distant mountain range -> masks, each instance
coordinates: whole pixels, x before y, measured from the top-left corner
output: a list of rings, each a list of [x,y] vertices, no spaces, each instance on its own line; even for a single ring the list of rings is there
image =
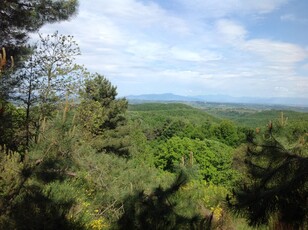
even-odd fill
[[[154,94],[132,95],[126,96],[127,99],[132,102],[135,101],[155,101],[171,102],[169,101],[176,102],[174,101],[181,102],[198,101],[205,102],[228,103],[235,103],[254,104],[277,105],[300,106],[308,107],[308,99],[304,98],[286,98],[280,97],[264,98],[242,97],[234,97],[226,95],[211,95],[189,96],[185,96],[177,95],[170,93],[163,94]]]

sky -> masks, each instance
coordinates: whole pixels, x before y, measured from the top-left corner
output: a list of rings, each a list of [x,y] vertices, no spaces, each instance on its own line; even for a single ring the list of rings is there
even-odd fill
[[[308,98],[308,0],[144,0],[80,0],[78,14],[68,21],[46,25],[41,29],[41,33],[52,33],[57,30],[60,34],[73,35],[80,47],[82,55],[77,58],[77,62],[84,65],[90,72],[97,72],[103,75],[115,85],[120,96],[147,94],[172,93],[185,96],[208,95],[228,95],[238,97],[293,97]]]

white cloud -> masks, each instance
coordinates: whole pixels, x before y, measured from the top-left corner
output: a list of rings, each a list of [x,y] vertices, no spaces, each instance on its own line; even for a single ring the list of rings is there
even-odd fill
[[[235,14],[243,14],[241,15],[250,14],[262,14],[272,12],[289,1],[287,0],[259,0],[255,1],[239,0],[206,0],[208,1],[200,0],[193,0],[189,1],[185,0],[176,0],[179,2],[185,6],[185,7],[191,11],[200,11],[204,12],[203,17],[224,17],[228,15]]]
[[[104,15],[110,17],[120,25],[137,28],[150,28],[153,26],[158,26],[167,30],[185,33],[189,33],[189,25],[187,25],[183,19],[171,15],[157,4],[151,1],[144,2],[140,1],[132,0],[101,0],[94,3],[90,1],[81,1],[87,11],[91,14]]]
[[[247,32],[242,25],[233,21],[224,19],[219,19],[216,24],[216,28],[220,36],[220,39],[222,39],[226,41],[228,43],[236,44],[243,41],[247,33]]]
[[[132,40],[128,45],[125,51],[135,56],[138,56],[146,60],[159,60],[165,57],[165,52],[166,46],[165,48],[164,44],[158,42],[144,41],[136,40]]]
[[[221,59],[221,57],[217,54],[216,53],[205,50],[199,52],[187,50],[180,48],[176,47],[172,47],[170,50],[171,57],[177,60],[196,62],[197,62],[216,61]]]
[[[245,42],[244,47],[247,50],[255,53],[259,55],[265,59],[266,60],[276,64],[283,65],[294,64],[303,60],[306,58],[308,53],[302,47],[289,43],[280,42],[262,39],[255,39]]]
[[[238,17],[236,21],[232,15],[239,14],[243,17],[247,14],[262,14],[271,12],[283,5],[286,0],[261,0],[257,1],[237,0],[209,0],[205,1],[197,0],[188,1],[180,0],[171,0],[182,3],[186,7],[186,11],[169,11],[153,1],[129,0],[108,0],[92,1],[80,0],[81,6],[79,15],[73,20],[59,24],[54,24],[44,27],[44,32],[52,32],[57,29],[61,33],[74,35],[81,47],[82,55],[78,60],[92,71],[100,72],[106,76],[117,86],[120,95],[144,93],[157,93],[172,92],[180,94],[194,88],[195,94],[229,94],[237,96],[248,95],[272,96],[273,92],[279,92],[279,96],[294,95],[307,95],[308,77],[306,68],[302,64],[300,76],[297,67],[301,62],[306,63],[308,50],[298,45],[266,38],[255,38],[246,22]]]

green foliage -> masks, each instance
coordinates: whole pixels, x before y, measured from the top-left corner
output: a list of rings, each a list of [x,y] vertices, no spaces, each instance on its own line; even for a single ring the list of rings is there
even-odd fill
[[[25,46],[28,39],[28,33],[36,31],[45,24],[59,21],[66,20],[76,13],[78,4],[77,0],[46,1],[44,0],[26,0],[24,1],[14,0],[8,1],[1,1],[0,19],[1,17],[0,26],[0,38],[1,36],[0,47],[6,47],[8,57],[13,56],[15,61],[15,65],[17,68],[18,63],[25,51]],[[8,66],[12,63],[8,62]]]
[[[155,154],[156,158],[156,162],[155,163],[157,167],[173,172],[179,164],[189,158],[192,153],[193,157],[198,165],[200,173],[205,180],[210,181],[216,184],[220,184],[229,185],[234,181],[235,177],[233,170],[231,169],[232,157],[232,149],[220,143],[215,141],[205,140],[204,141],[198,140],[194,140],[187,138],[172,137],[165,142],[160,143]]]
[[[98,101],[82,101],[79,106],[78,109],[78,115],[77,119],[78,119],[80,125],[85,128],[85,130],[89,131],[95,135],[101,134],[103,130],[101,129],[102,124],[106,121],[107,117],[107,116],[104,109]]]
[[[179,104],[156,104],[146,103],[148,104],[134,105],[130,105],[129,110],[129,116],[134,120],[142,119],[141,124],[148,139],[150,140],[157,139],[166,140],[174,136],[177,136],[182,138],[187,137],[193,139],[198,139],[202,140],[207,139],[214,139],[233,147],[245,141],[245,130],[236,126],[235,123],[228,120],[220,120],[211,116],[200,109],[193,108],[187,105]]]
[[[252,181],[247,183],[241,184],[237,190],[233,194],[235,200],[229,201],[233,209],[247,218],[251,225],[269,224],[270,218],[276,218],[279,224],[290,229],[297,229],[301,227],[307,226],[307,199],[306,195],[308,191],[307,178],[308,173],[307,144],[303,144],[303,150],[300,154],[296,154],[282,146],[270,133],[267,139],[260,143],[252,143],[248,149],[246,162],[248,170],[248,176]]]
[[[39,96],[39,101],[42,117],[48,116],[50,113],[50,106],[52,108],[57,100],[70,92],[72,88],[76,87],[76,83],[81,83],[80,79],[84,73],[82,68],[74,63],[75,56],[80,55],[79,47],[72,36],[59,35],[57,31],[54,34],[45,36],[40,35],[40,41],[36,44],[33,56],[29,59],[28,64],[36,66],[30,75],[34,75],[35,80],[39,82],[31,91],[33,96],[37,93]],[[30,82],[28,82],[27,93],[30,86]]]
[[[231,146],[235,146],[239,144],[240,142],[240,137],[239,139],[237,128],[233,122],[227,120],[223,120],[223,121],[218,124],[220,125],[216,125],[212,127],[211,126],[211,131],[214,137],[215,138],[221,141],[226,144]]]
[[[286,124],[287,126],[297,121],[304,121],[308,119],[308,115],[307,113],[288,110],[282,110],[266,109],[268,108],[262,109],[246,109],[236,108],[229,110],[220,110],[216,108],[214,112],[210,110],[209,113],[215,116],[220,117],[234,121],[238,125],[246,127],[254,128],[259,127],[262,131],[266,131],[266,124],[270,121],[274,121],[276,129],[281,121],[281,113],[283,113],[283,119],[288,118]]]
[[[77,223],[72,223],[66,218],[66,214],[71,206],[71,203],[67,202],[56,202],[51,199],[47,196],[43,194],[39,188],[32,187],[28,187],[28,190],[26,194],[20,197],[20,202],[18,202],[13,206],[14,210],[9,215],[10,219],[5,219],[0,225],[8,227],[5,229],[70,229],[83,229],[81,224]]]
[[[108,106],[115,100],[117,95],[116,88],[116,87],[112,85],[110,81],[105,78],[104,76],[97,74],[96,74],[92,77],[93,78],[86,81],[85,84],[84,90],[81,94],[85,100],[95,101],[99,102],[102,106]]]
[[[117,110],[111,105],[119,100],[115,97],[102,106],[104,99],[93,100],[89,97],[76,106],[67,101],[58,105],[54,116],[41,121],[36,142],[31,142],[29,151],[22,162],[19,154],[1,158],[2,172],[0,181],[2,188],[1,204],[11,204],[9,209],[4,205],[0,220],[9,228],[34,228],[40,226],[60,227],[64,229],[92,229],[115,228],[139,228],[149,226],[166,229],[166,225],[176,228],[196,228],[211,223],[212,229],[224,229],[234,226],[225,206],[224,198],[234,184],[238,174],[232,168],[233,148],[221,142],[228,140],[228,134],[220,139],[211,133],[214,128],[219,127],[219,132],[238,135],[252,130],[239,129],[232,123],[226,121],[220,122],[212,122],[207,118],[201,119],[199,123],[195,112],[183,111],[177,118],[170,117],[175,111],[164,111],[158,116],[152,111],[153,121],[147,113],[143,121],[142,113],[129,114],[129,119],[113,123],[116,127],[107,125],[110,118],[119,116],[125,118],[124,108]],[[179,168],[192,172],[194,179],[177,187],[170,184]],[[278,132],[282,134],[297,129],[300,138],[306,128],[300,128],[301,120],[296,127],[289,122]],[[152,122],[159,117],[159,132],[154,140],[148,140],[144,128],[155,130],[156,126]],[[298,143],[298,153],[304,154],[303,146],[305,142],[301,138]],[[131,153],[130,158],[121,157],[124,151]],[[262,167],[268,162],[264,159],[252,163],[260,163]],[[194,218],[200,215],[205,218],[203,222],[200,218]],[[276,178],[270,185],[275,185]],[[14,194],[10,198],[6,194]],[[117,116],[108,116],[113,113]],[[216,140],[207,139],[206,136]],[[203,138],[198,139],[197,135]],[[10,130],[15,135],[15,131]],[[242,179],[247,182],[247,178]]]
[[[44,37],[40,35],[40,40],[32,49],[32,53],[29,57],[25,59],[22,68],[18,68],[16,72],[10,75],[9,79],[13,82],[9,88],[11,91],[8,95],[15,105],[19,105],[20,109],[24,108],[24,115],[22,121],[14,121],[15,116],[9,116],[12,122],[19,123],[19,130],[14,132],[22,134],[18,143],[19,147],[25,149],[29,149],[29,145],[31,141],[36,140],[39,128],[44,117],[51,117],[59,104],[60,98],[72,92],[71,88],[80,80],[79,75],[84,73],[82,68],[73,63],[75,56],[79,54],[79,50],[78,46],[71,36],[67,36],[59,35],[57,32],[52,35],[48,35]]]
[[[5,103],[2,108],[0,112],[0,146],[4,146],[4,145],[9,149],[15,151],[22,150],[23,148],[23,144],[25,144],[23,128],[24,126],[25,112],[23,109],[17,108],[12,104],[10,103]]]
[[[210,224],[208,219],[202,220],[197,214],[191,218],[177,214],[175,210],[177,205],[175,201],[171,201],[172,197],[177,193],[179,189],[187,183],[187,179],[182,171],[175,181],[168,188],[164,189],[160,187],[155,188],[152,192],[148,194],[143,191],[139,192],[132,196],[126,198],[124,205],[124,212],[118,222],[118,229],[198,229]]]
[[[188,111],[194,108],[191,107],[191,106],[180,103],[144,103],[142,104],[130,104],[129,106],[129,110],[132,111],[156,111],[154,112],[163,111],[174,111],[172,110],[184,111],[184,110]]]
[[[43,184],[37,182],[35,178],[35,172],[40,165],[40,161],[32,161],[28,159],[21,162],[20,154],[13,152],[5,153],[5,150],[0,150],[0,170],[1,174],[0,181],[0,226],[6,226],[6,229],[53,229],[57,228],[64,229],[82,229],[81,224],[77,222],[73,223],[66,218],[66,215],[71,207],[73,202],[72,198],[61,199],[59,198],[54,200],[49,190],[45,190]]]
[[[174,136],[184,136],[185,134],[185,129],[186,129],[188,124],[185,121],[181,120],[170,120],[168,119],[165,123],[162,129],[159,134],[159,137],[162,139],[168,139],[173,137]]]
[[[124,114],[127,108],[127,101],[124,99],[117,99],[116,96],[117,96],[116,87],[112,86],[111,82],[101,75],[95,74],[85,81],[84,89],[80,92],[82,97],[85,102],[94,101],[99,103],[104,108],[105,112],[106,119],[100,126],[102,130],[107,129],[115,129],[116,127],[125,123],[125,119]]]
[[[137,119],[142,118],[143,122],[151,127],[155,127],[155,129],[159,129],[165,125],[168,120],[175,121],[181,120],[186,121],[194,125],[206,123],[210,121],[211,122],[215,123],[220,120],[216,118],[199,109],[196,109],[188,105],[172,103],[168,104],[146,103],[147,104],[133,105],[129,105],[129,116],[133,119]]]
[[[1,149],[0,152],[0,170],[1,174],[0,181],[0,211],[1,215],[5,212],[8,206],[11,206],[7,202],[14,199],[18,194],[20,189],[21,189],[24,182],[23,176],[23,172],[24,164],[20,162],[20,157],[18,153],[9,151],[9,155],[6,149]]]
[[[124,116],[127,108],[127,101],[124,99],[117,99],[116,87],[112,86],[110,82],[104,77],[98,74],[95,74],[85,81],[85,85],[83,90],[80,93],[83,99],[81,103],[78,107],[77,119],[84,128],[84,131],[88,133],[92,143],[99,152],[109,152],[124,156],[129,156],[129,151],[130,139],[128,136],[130,129]]]
[[[212,229],[233,229],[234,227],[232,222],[231,217],[226,206],[225,198],[229,191],[225,186],[221,185],[215,185],[202,180],[193,179],[188,183],[180,189],[179,193],[176,194],[176,200],[183,201],[186,202],[179,202],[176,209],[177,213],[187,215],[187,211],[192,209],[199,212],[203,216],[212,219],[211,224]],[[191,212],[189,216],[193,216]]]

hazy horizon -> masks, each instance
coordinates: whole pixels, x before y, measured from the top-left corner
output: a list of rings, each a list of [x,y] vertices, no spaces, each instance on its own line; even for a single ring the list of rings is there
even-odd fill
[[[128,95],[123,96],[129,100],[129,101],[133,100],[148,101],[177,101],[198,102],[196,101],[202,102],[206,102],[229,103],[251,104],[268,105],[277,105],[288,106],[303,107],[308,107],[308,102],[307,98],[302,98],[296,97],[298,98],[272,97],[233,97],[229,95],[224,95],[220,94],[214,95],[193,95],[195,96],[180,95],[169,93],[164,93],[160,94],[150,94]]]

